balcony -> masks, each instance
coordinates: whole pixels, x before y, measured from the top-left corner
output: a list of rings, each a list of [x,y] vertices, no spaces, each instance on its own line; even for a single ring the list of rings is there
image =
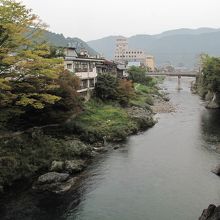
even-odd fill
[[[90,79],[98,77],[97,76],[97,72],[95,71],[93,72],[76,72],[75,74],[81,79]]]
[[[81,72],[91,72],[94,70],[91,68],[84,67],[86,68],[75,68],[75,71],[76,73]]]

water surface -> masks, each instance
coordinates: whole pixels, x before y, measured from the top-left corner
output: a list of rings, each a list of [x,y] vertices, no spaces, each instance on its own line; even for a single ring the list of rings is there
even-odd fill
[[[220,179],[209,171],[220,162],[219,157],[215,150],[220,144],[220,121],[219,112],[206,110],[203,103],[198,96],[191,94],[189,88],[191,79],[182,79],[182,85],[183,89],[180,92],[176,91],[177,81],[174,77],[165,81],[163,86],[170,94],[171,101],[176,107],[177,111],[174,113],[158,115],[160,121],[153,128],[137,136],[130,137],[125,146],[110,154],[99,164],[91,170],[91,176],[86,185],[82,200],[77,208],[66,212],[66,219],[95,220],[141,220],[145,219],[154,220],[189,220],[198,219],[203,209],[211,203],[220,204]]]
[[[220,204],[220,178],[209,171],[219,163],[219,155],[216,151],[220,146],[220,115],[218,111],[214,111],[206,110],[203,103],[198,96],[191,94],[189,88],[191,79],[181,79],[183,90],[176,92],[177,79],[173,78],[167,78],[162,86],[170,93],[171,102],[176,106],[176,112],[157,115],[159,122],[151,129],[141,134],[130,137],[120,148],[101,157],[84,173],[85,177],[77,191],[72,192],[59,199],[51,198],[42,198],[27,196],[22,200],[20,196],[16,201],[16,197],[7,207],[6,216],[11,216],[4,219],[9,219],[64,220],[157,220],[191,220],[198,219],[203,209],[207,207],[210,203]],[[24,212],[21,217],[15,214]],[[13,211],[14,214],[8,214]]]

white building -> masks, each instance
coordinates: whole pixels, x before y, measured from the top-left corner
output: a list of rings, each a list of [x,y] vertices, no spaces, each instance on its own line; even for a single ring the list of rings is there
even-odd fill
[[[109,61],[103,58],[99,58],[89,57],[87,51],[81,51],[80,55],[76,52],[76,48],[72,47],[67,47],[69,48],[65,48],[65,52],[64,68],[75,74],[80,78],[80,88],[78,92],[87,94],[89,91],[94,89],[98,74],[107,73],[114,75],[116,76],[114,77],[122,78],[127,76],[126,69],[125,65],[111,61]]]
[[[151,71],[154,71],[155,67],[154,57],[150,55],[146,55],[144,51],[139,49],[130,49],[128,46],[128,42],[126,38],[118,38],[116,41],[116,46],[114,58],[115,61],[120,62],[127,63],[125,64],[132,62],[140,62],[141,65],[144,66],[148,67]]]
[[[96,65],[101,64],[106,60],[104,59],[100,58],[90,58],[86,52],[85,50],[83,53],[77,54],[76,49],[73,47],[69,47],[65,49],[65,58],[64,63],[65,69],[69,70],[71,72],[75,73],[80,79],[80,89],[77,91],[81,93],[86,92],[90,90],[93,90],[96,82],[97,76],[97,70]]]

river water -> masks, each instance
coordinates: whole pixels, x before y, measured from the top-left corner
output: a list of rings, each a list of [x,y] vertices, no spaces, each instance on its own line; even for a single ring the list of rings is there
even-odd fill
[[[201,214],[203,209],[207,207],[210,203],[220,204],[220,178],[211,172],[212,168],[216,166],[220,161],[220,155],[216,152],[220,145],[220,113],[217,111],[205,109],[204,104],[197,95],[190,94],[190,81],[193,79],[185,78],[181,78],[183,90],[176,92],[177,79],[173,78],[167,78],[161,86],[170,93],[171,101],[176,108],[176,112],[172,113],[166,113],[157,115],[159,122],[152,128],[145,132],[138,135],[132,136],[118,149],[104,155],[86,171],[85,177],[77,191],[72,193],[55,204],[41,201],[41,206],[38,202],[38,212],[31,213],[31,207],[27,216],[39,220],[45,219],[64,220],[182,220],[196,220]]]

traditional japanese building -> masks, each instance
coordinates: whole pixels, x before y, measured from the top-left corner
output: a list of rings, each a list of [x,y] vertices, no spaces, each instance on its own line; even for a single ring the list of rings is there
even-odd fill
[[[84,50],[79,53],[76,52],[76,48],[74,47],[67,47],[66,49],[65,47],[65,52],[64,67],[71,72],[75,73],[80,79],[80,89],[77,91],[81,93],[86,93],[94,89],[98,74],[107,73],[113,74],[117,77],[121,78],[126,77],[126,69],[125,65],[111,61],[109,61],[103,58],[94,57],[90,57],[87,52],[87,51]]]

